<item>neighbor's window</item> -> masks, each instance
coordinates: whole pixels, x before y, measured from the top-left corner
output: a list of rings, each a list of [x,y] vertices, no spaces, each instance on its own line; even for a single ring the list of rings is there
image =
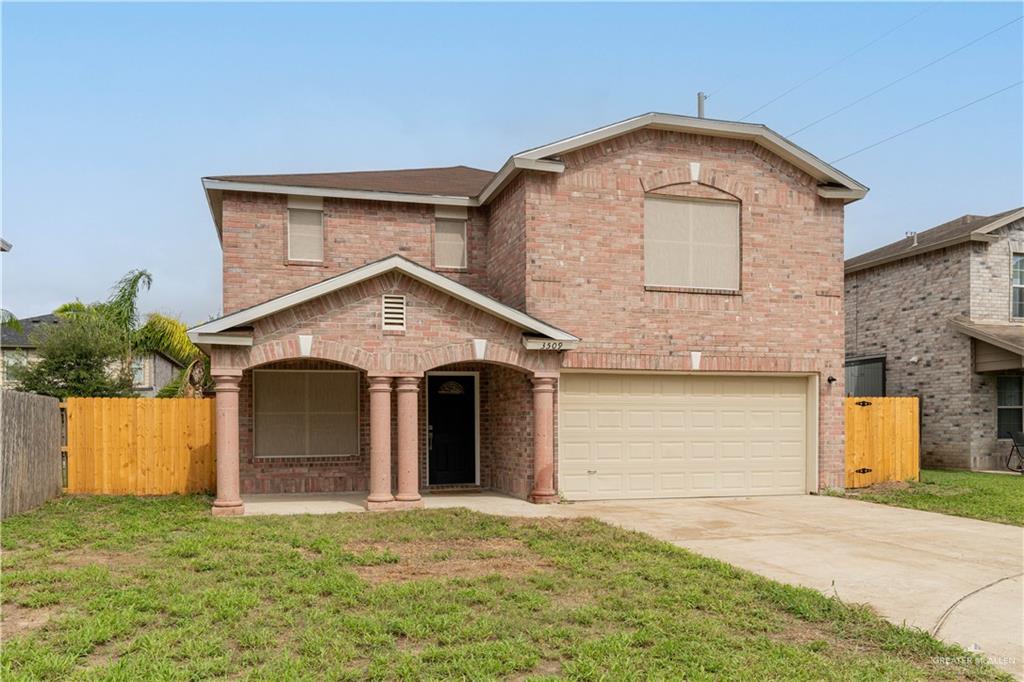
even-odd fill
[[[145,380],[145,362],[143,358],[135,358],[132,362],[133,386],[142,386],[146,385]]]
[[[1013,317],[1024,318],[1024,254],[1018,254],[1014,253],[1012,258],[1011,281],[1012,294],[1011,305],[1011,313]]]
[[[647,196],[645,200],[645,285],[709,289],[738,290],[740,285],[740,208],[737,202],[672,198]]]
[[[847,396],[885,397],[885,357],[874,357],[850,360],[845,363],[845,387]]]
[[[1022,376],[997,376],[997,437],[1004,438],[1010,438],[1009,433],[1024,431],[1024,391],[1022,391]]]
[[[323,247],[324,243],[322,199],[318,197],[305,197],[293,196],[289,198],[288,211],[288,260],[318,262],[323,261]]]
[[[358,373],[346,370],[254,370],[254,451],[256,457],[309,457],[357,455],[359,450],[358,441],[358,402],[359,380]]]

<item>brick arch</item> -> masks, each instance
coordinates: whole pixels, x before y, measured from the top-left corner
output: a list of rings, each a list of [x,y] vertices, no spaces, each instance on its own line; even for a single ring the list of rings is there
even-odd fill
[[[488,339],[484,357],[477,357],[471,340],[431,348],[418,356],[417,371],[425,372],[436,367],[463,362],[483,362],[497,364],[528,372],[557,369],[560,363],[557,354],[533,352],[518,348],[514,348],[502,343]]]
[[[701,164],[698,177],[692,177],[689,164],[660,170],[640,176],[640,182],[645,192],[654,192],[674,185],[696,184],[707,187],[726,194],[741,202],[752,200],[754,190],[749,184],[739,180],[736,175],[720,170],[709,170]]]
[[[266,342],[252,347],[239,369],[248,369],[269,363],[287,360],[312,359],[329,361],[347,365],[357,369],[368,370],[375,368],[374,355],[358,348],[334,341],[319,339],[314,336],[310,354],[302,354],[299,345],[298,334],[287,338]]]

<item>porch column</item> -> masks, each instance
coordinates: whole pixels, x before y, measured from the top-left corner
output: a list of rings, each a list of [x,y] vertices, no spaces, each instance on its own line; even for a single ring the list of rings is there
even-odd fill
[[[389,508],[395,500],[391,493],[391,390],[392,378],[385,376],[370,376],[369,380],[370,384],[370,489],[367,501],[367,509]]]
[[[403,508],[412,507],[422,507],[422,500],[419,493],[418,476],[419,465],[418,448],[418,405],[419,379],[415,377],[401,377],[396,380],[398,423],[398,490],[396,498]]]
[[[238,417],[239,387],[242,375],[242,370],[217,370],[212,373],[215,384],[216,434],[216,468],[217,488],[212,510],[213,516],[227,516],[240,515],[244,513],[243,503],[240,497],[239,442],[239,421]]]
[[[534,487],[529,499],[535,503],[551,503],[559,501],[554,488],[554,430],[553,397],[556,381],[554,377],[535,375],[532,379],[533,383],[534,429]]]

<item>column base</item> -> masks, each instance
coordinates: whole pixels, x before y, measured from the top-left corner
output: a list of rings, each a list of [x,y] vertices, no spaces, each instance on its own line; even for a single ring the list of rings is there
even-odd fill
[[[530,494],[529,499],[530,502],[536,504],[552,504],[560,502],[559,495],[555,492],[538,491]]]
[[[392,511],[424,508],[422,499],[410,500],[403,500],[395,499],[388,501],[372,501],[367,499],[365,504],[367,511]]]
[[[215,501],[211,510],[212,516],[219,517],[240,516],[244,514],[244,506],[240,500],[236,503],[226,503],[220,504]]]

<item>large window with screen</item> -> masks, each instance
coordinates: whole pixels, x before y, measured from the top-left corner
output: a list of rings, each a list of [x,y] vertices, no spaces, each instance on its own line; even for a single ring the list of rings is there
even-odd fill
[[[254,370],[254,450],[256,457],[320,457],[357,455],[359,450],[359,372],[344,370]]]

